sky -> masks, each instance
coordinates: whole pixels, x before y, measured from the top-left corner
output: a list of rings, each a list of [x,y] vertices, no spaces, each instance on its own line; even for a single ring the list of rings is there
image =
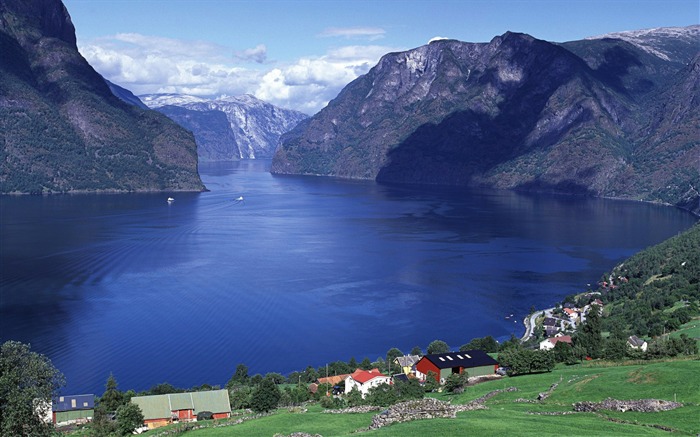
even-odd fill
[[[76,29],[79,50],[95,69],[109,80],[139,95],[155,93],[180,93],[212,98],[250,94],[281,107],[314,114],[336,96],[344,86],[373,67],[384,54],[414,48],[426,44],[433,38],[448,38],[471,42],[485,42],[508,31],[523,32],[544,40],[562,42],[619,31],[700,24],[700,0],[305,0],[63,0]]]

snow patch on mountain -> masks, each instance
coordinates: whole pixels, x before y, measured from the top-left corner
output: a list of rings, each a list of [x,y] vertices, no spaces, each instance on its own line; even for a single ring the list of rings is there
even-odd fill
[[[700,24],[686,27],[669,27],[617,32],[585,38],[588,40],[610,38],[620,39],[628,42],[647,52],[667,61],[671,60],[670,53],[663,48],[663,42],[672,39],[683,41],[696,41],[700,35]]]

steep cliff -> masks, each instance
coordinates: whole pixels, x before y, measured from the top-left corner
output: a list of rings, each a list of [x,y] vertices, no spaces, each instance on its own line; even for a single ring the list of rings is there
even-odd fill
[[[161,112],[192,132],[197,140],[199,157],[203,161],[212,161],[266,158],[270,158],[274,155],[280,136],[294,127],[309,116],[298,111],[284,109],[258,99],[251,95],[213,99],[205,99],[192,96],[173,94],[152,94],[140,96],[146,105]]]
[[[161,114],[126,104],[114,96],[103,79],[77,51],[74,27],[67,11],[59,0],[3,0],[0,4],[0,104],[0,128],[4,139],[0,153],[0,193],[45,193],[50,192],[179,190],[198,191],[205,189],[197,172],[196,145],[191,134]]]
[[[678,170],[676,161],[696,162],[700,128],[692,118],[698,111],[687,110],[673,122],[686,137],[686,142],[669,137],[668,108],[692,104],[697,98],[687,58],[700,41],[698,25],[651,37],[622,39],[604,38],[557,44],[510,32],[481,44],[442,40],[406,52],[386,54],[368,73],[349,84],[326,108],[282,137],[271,171],[278,173],[307,174],[373,179],[383,182],[464,185],[611,196],[660,201],[687,207],[693,204],[689,183],[699,178],[697,166]],[[662,188],[671,180],[687,190]],[[653,170],[643,165],[652,159],[658,164]],[[654,44],[659,47],[658,53],[648,48]],[[662,150],[668,150],[667,156],[661,157]]]

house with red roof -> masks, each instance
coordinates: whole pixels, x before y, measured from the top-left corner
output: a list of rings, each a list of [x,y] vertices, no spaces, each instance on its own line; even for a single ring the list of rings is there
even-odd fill
[[[391,384],[391,378],[383,374],[376,368],[369,370],[358,369],[347,377],[345,380],[345,392],[346,394],[350,393],[353,389],[357,389],[361,394],[363,398],[366,396],[370,388],[383,384]]]

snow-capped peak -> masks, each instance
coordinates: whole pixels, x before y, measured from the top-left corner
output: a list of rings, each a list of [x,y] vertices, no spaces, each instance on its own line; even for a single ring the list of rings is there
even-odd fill
[[[700,25],[694,25],[685,27],[670,27],[654,28],[630,31],[615,32],[597,36],[587,37],[586,40],[609,38],[621,39],[630,43],[647,52],[667,61],[670,60],[669,54],[660,47],[659,41],[671,39],[686,40],[697,40],[700,36]]]

